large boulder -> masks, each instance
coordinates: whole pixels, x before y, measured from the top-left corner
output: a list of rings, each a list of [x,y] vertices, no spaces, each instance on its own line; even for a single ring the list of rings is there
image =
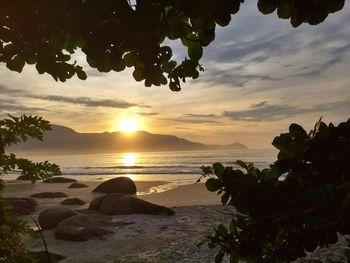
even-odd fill
[[[106,181],[97,186],[93,191],[93,192],[106,193],[113,193],[128,194],[132,194],[132,195],[136,194],[136,186],[134,182],[130,178],[126,177],[118,177]]]
[[[64,207],[52,207],[54,208],[49,208],[42,211],[39,215],[38,220],[39,224],[42,229],[50,229],[54,228],[63,220],[67,218],[72,216],[77,215],[77,213],[71,209]]]
[[[85,203],[85,201],[84,201],[79,198],[68,198],[64,200],[60,203],[63,205],[84,205]]]
[[[57,239],[76,241],[83,241],[94,238],[99,238],[107,234],[112,233],[108,228],[112,225],[111,217],[105,215],[97,214],[81,214],[70,217],[59,223],[56,229],[55,235]]]
[[[52,178],[47,178],[49,179],[42,181],[45,183],[69,183],[78,182],[76,181],[78,180],[69,178],[61,177],[50,177]]]
[[[116,194],[108,194],[104,196],[94,199],[90,204],[89,209],[100,211],[101,213],[109,215],[124,215],[137,213],[146,214],[158,214],[173,215],[175,212],[169,208],[157,205],[134,197],[115,193]]]
[[[75,182],[71,184],[68,188],[85,188],[89,186],[86,185],[81,183]]]
[[[12,210],[15,215],[26,215],[31,213],[35,211],[35,207],[37,206],[35,199],[31,198],[5,198],[6,202],[10,204],[11,205],[13,209]]]
[[[61,198],[68,197],[65,193],[59,192],[42,192],[40,193],[39,193],[31,195],[31,197],[38,198]]]

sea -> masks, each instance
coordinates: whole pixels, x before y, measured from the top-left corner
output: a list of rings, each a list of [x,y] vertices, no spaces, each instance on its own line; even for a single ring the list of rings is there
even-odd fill
[[[201,174],[201,167],[211,165],[216,162],[221,162],[223,165],[236,167],[235,162],[237,160],[254,163],[256,167],[261,169],[266,168],[276,160],[277,150],[272,149],[266,150],[256,150],[248,149],[246,150],[221,150],[199,151],[136,152],[98,154],[74,155],[58,155],[52,156],[48,155],[34,156],[23,156],[37,162],[47,160],[60,166],[62,172],[62,176],[77,179],[78,181],[89,180],[97,180],[102,181],[121,176],[126,176],[136,181],[161,181],[168,182],[151,190],[157,192],[165,191],[183,185],[195,183]],[[3,179],[15,179],[18,174],[8,174]]]

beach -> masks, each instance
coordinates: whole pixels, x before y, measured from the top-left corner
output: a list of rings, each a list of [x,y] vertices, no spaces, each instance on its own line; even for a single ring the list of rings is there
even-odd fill
[[[228,223],[230,217],[222,213],[224,209],[219,204],[219,197],[214,193],[208,192],[203,183],[180,186],[165,192],[151,192],[152,187],[158,187],[168,182],[158,181],[135,181],[138,192],[138,198],[160,205],[172,208],[175,212],[174,216],[137,214],[113,216],[113,222],[126,222],[131,224],[124,226],[113,227],[112,233],[100,239],[96,239],[80,242],[57,240],[54,234],[55,229],[42,231],[50,251],[67,258],[61,262],[145,262],[212,262],[215,252],[211,251],[204,245],[198,249],[197,244],[214,226],[220,223]],[[12,181],[6,181],[6,186],[3,193],[4,197],[29,197],[33,194],[43,192],[64,192],[70,197],[78,197],[87,203],[81,206],[72,205],[66,206],[75,209],[86,209],[92,198],[97,196],[91,191],[102,181],[79,181],[89,187],[73,189],[67,187],[72,183],[46,183],[38,182],[34,184],[27,181]],[[40,211],[50,207],[60,206],[60,202],[66,198],[35,198],[38,205],[34,213],[20,217],[27,221],[29,225],[36,227],[31,217],[37,218]],[[43,250],[43,244],[41,238],[31,239],[27,238],[26,243],[31,251]]]
[[[214,227],[221,223],[228,224],[231,217],[226,209],[221,206],[217,195],[207,191],[203,183],[184,185],[163,192],[151,191],[167,184],[167,181],[135,181],[138,193],[136,197],[146,201],[171,208],[175,213],[173,216],[137,214],[112,216],[112,221],[115,225],[110,227],[110,234],[98,239],[92,239],[80,242],[55,239],[55,230],[44,230],[43,234],[50,252],[64,256],[66,258],[59,262],[66,263],[84,262],[91,263],[138,262],[214,262],[216,249],[210,250],[205,244],[199,247],[197,245]],[[45,191],[66,193],[69,198],[76,196],[87,203],[81,206],[73,205],[65,206],[77,210],[87,208],[91,200],[99,195],[91,192],[102,181],[78,181],[89,187],[72,189],[67,187],[72,183],[46,183],[38,182],[34,184],[27,181],[8,180],[2,196],[9,197],[28,197],[33,194]],[[346,262],[343,251],[346,246],[345,237],[339,236],[339,242],[328,248],[319,248],[314,252],[308,254],[307,258],[297,260],[298,263],[315,262],[327,262],[321,260],[332,259],[341,262]],[[37,206],[35,212],[29,215],[21,216],[30,225],[35,228],[32,216],[36,219],[40,211],[50,207],[61,206],[60,202],[66,198],[37,198]],[[42,251],[44,248],[42,240],[38,237],[34,238],[25,237],[27,246],[31,251]]]

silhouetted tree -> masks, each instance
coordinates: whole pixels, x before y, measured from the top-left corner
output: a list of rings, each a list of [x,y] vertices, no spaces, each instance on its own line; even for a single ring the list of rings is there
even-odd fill
[[[256,169],[252,163],[236,162],[237,167],[224,167],[221,163],[216,163],[211,167],[203,167],[203,176],[207,178],[206,185],[208,190],[220,194],[223,205],[233,206],[236,211],[233,214],[231,223],[227,226],[222,224],[217,227],[212,235],[208,235],[207,240],[209,246],[218,248],[216,262],[221,262],[225,255],[230,256],[230,262],[237,262],[274,263],[290,262],[313,251],[319,246],[327,246],[338,241],[337,233],[350,234],[350,120],[336,126],[319,121],[315,127],[314,131],[308,134],[302,127],[296,124],[290,125],[288,132],[275,137],[272,144],[279,150],[277,161],[268,168],[262,170]],[[350,249],[346,251],[350,261]]]
[[[137,82],[144,80],[145,86],[169,84],[170,89],[174,91],[180,91],[180,80],[184,81],[188,78],[196,79],[203,69],[199,62],[203,52],[203,47],[208,45],[214,40],[216,25],[227,26],[230,22],[232,15],[238,12],[245,0],[135,0],[133,4],[127,0],[53,0],[49,1],[41,0],[1,0],[0,5],[0,62],[6,63],[7,68],[14,71],[21,72],[25,64],[35,64],[39,74],[48,73],[57,81],[65,81],[75,75],[84,80],[87,76],[82,67],[75,62],[71,61],[71,55],[80,50],[85,54],[89,65],[101,72],[122,71],[127,67],[134,67],[133,76]],[[260,13],[269,14],[277,10],[278,17],[285,19],[290,19],[291,24],[296,27],[303,23],[317,24],[325,20],[329,13],[333,13],[343,8],[345,0],[257,0]],[[163,44],[166,38],[173,40],[180,39],[182,44],[187,47],[188,55],[182,62],[173,60],[172,51],[170,47]]]
[[[60,174],[60,169],[56,164],[52,164],[46,161],[36,163],[24,158],[19,158],[11,153],[6,155],[5,148],[9,146],[24,142],[29,138],[42,140],[44,132],[52,129],[51,128],[48,121],[44,120],[40,117],[24,115],[20,117],[9,116],[10,118],[0,120],[0,176],[6,173],[13,171],[19,172],[34,183],[37,180],[50,178],[50,176]],[[25,247],[22,240],[22,235],[28,232],[29,229],[24,222],[15,218],[12,212],[12,207],[2,198],[1,193],[4,184],[0,177],[0,263],[31,263],[35,261]]]

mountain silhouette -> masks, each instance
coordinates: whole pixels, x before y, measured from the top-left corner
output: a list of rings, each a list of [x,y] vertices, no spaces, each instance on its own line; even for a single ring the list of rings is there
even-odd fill
[[[163,151],[186,150],[199,150],[222,149],[249,149],[241,143],[235,143],[228,145],[208,145],[200,143],[192,142],[188,140],[171,135],[166,135],[154,134],[143,131],[139,131],[129,134],[122,132],[85,133],[79,133],[68,127],[56,125],[51,125],[52,131],[45,133],[43,142],[37,141],[31,139],[24,143],[13,147],[9,150],[16,152],[33,152],[43,154],[47,153],[60,154],[83,154],[100,153],[123,152],[136,151],[134,152],[145,151]]]

